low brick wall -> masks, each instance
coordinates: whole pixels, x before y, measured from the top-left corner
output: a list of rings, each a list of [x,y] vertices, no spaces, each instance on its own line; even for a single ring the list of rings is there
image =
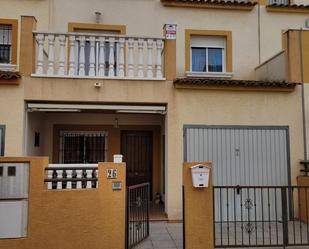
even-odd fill
[[[308,176],[298,176],[297,179],[297,185],[300,187],[308,187],[308,188],[299,188],[298,192],[299,210],[299,216],[300,220],[306,223],[308,223],[309,221],[309,178]]]
[[[93,189],[55,190],[48,190],[44,180],[45,174],[44,169],[48,164],[48,158],[0,158],[0,162],[30,162],[30,173],[28,217],[28,230],[26,238],[16,239],[4,239],[0,240],[0,248],[21,249],[53,249],[57,248],[72,249],[83,249],[87,248],[98,249],[121,249],[125,247],[125,171],[126,173],[125,164],[103,163],[99,163],[98,168],[98,188]],[[106,169],[113,168],[118,170],[118,176],[117,181],[122,181],[122,190],[112,190],[112,180],[106,179]]]

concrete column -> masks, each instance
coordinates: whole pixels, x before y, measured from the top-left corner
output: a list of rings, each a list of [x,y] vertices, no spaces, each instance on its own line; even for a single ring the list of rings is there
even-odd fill
[[[174,80],[176,77],[176,34],[177,36],[176,29],[176,24],[165,24],[164,27],[164,36],[166,40],[165,39],[164,50],[164,66],[165,76],[166,80]]]
[[[35,66],[35,40],[32,31],[36,29],[36,26],[37,22],[34,16],[21,16],[20,47],[19,69],[20,73],[23,75],[30,75],[34,72]]]
[[[213,197],[212,174],[212,169],[210,169],[209,184],[208,188],[194,188],[192,182],[191,171],[190,167],[199,163],[184,163],[183,168],[183,175],[184,197],[184,222],[185,230],[184,234],[185,238],[185,248],[204,249],[212,249],[214,246],[213,215]],[[202,164],[211,167],[211,163],[201,163]]]

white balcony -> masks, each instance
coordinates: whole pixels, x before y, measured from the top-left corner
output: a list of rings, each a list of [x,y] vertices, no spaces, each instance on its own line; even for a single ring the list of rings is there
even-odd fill
[[[39,32],[34,32],[36,43],[36,52],[35,73],[31,76],[38,77],[84,78],[117,79],[148,80],[164,80],[163,69],[162,70],[164,39],[151,37],[137,37],[118,35],[107,35],[88,33],[61,33]]]

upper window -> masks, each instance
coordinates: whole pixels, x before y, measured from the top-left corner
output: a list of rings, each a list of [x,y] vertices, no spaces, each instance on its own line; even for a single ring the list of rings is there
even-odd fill
[[[5,135],[5,126],[1,125],[0,126],[0,156],[4,156],[4,151]]]
[[[189,77],[193,76],[194,77],[198,76],[201,77],[225,77],[230,78],[233,76],[232,61],[232,31],[210,30],[193,30],[189,29],[185,31],[185,75]]]
[[[206,36],[193,36],[191,39],[191,72],[225,72],[225,44],[226,42],[224,37]]]
[[[0,63],[3,64],[16,64],[17,58],[17,20],[4,19],[0,19]]]

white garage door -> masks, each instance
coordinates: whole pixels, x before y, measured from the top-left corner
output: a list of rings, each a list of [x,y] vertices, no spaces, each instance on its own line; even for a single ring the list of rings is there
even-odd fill
[[[258,127],[254,126],[184,126],[184,159],[188,162],[192,162],[213,161],[213,175],[214,185],[221,186],[284,186],[289,185],[290,174],[289,157],[288,127],[282,126]]]

